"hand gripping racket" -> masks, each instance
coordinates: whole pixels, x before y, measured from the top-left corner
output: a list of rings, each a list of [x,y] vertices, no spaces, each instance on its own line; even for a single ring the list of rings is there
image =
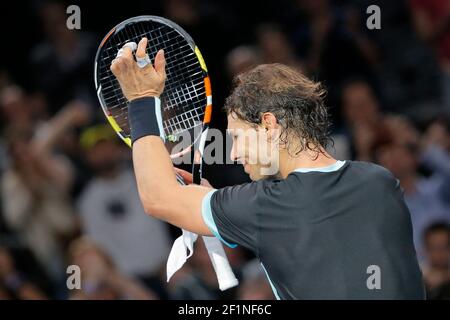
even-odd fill
[[[147,37],[148,43],[147,53],[152,61],[158,50],[164,49],[167,77],[164,91],[160,97],[166,147],[172,160],[189,157],[193,159],[192,171],[194,183],[200,184],[203,152],[212,112],[212,97],[211,86],[206,65],[200,51],[190,36],[179,26],[171,21],[161,17],[153,16],[138,16],[126,20],[114,27],[103,39],[96,54],[94,75],[97,94],[104,113],[112,127],[123,141],[131,147],[130,129],[128,121],[128,102],[123,93],[117,80],[110,70],[111,62],[116,56],[119,49],[129,42],[138,43],[143,37]],[[222,246],[218,239],[207,237],[203,237],[214,267],[218,276],[228,277],[227,281],[219,278],[219,283],[237,283],[229,264]],[[185,184],[182,178],[177,173],[177,179],[180,184]]]

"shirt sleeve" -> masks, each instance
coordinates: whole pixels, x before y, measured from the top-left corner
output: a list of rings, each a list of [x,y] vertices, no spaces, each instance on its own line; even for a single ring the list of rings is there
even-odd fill
[[[224,243],[231,248],[241,245],[258,255],[258,239],[260,227],[261,211],[264,204],[264,200],[267,195],[264,191],[265,182],[259,181],[210,191],[203,199],[202,208],[203,219],[213,234]]]

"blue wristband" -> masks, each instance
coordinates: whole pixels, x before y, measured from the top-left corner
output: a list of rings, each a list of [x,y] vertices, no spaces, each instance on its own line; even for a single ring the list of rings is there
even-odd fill
[[[160,99],[156,97],[144,97],[130,101],[128,107],[128,113],[132,144],[137,140],[145,136],[153,135],[154,136],[160,136],[165,142],[165,137],[163,127]]]

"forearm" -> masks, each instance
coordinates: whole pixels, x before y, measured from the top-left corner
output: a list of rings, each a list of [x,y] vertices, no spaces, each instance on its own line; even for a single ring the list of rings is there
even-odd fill
[[[158,215],[158,212],[149,212],[158,210],[157,206],[166,203],[174,193],[180,187],[177,182],[172,163],[163,142],[159,136],[148,135],[137,140],[133,144],[133,162],[137,185],[139,194],[145,210],[149,213]]]
[[[53,185],[59,189],[57,190],[66,193],[69,191],[72,186],[74,180],[73,171],[71,165],[65,157],[52,154],[40,154],[36,156],[34,169],[42,174],[43,177]]]
[[[3,203],[3,208],[4,218],[9,227],[13,229],[19,229],[24,228],[29,220],[30,215],[33,211],[36,200],[32,192],[23,185],[17,177],[13,177],[11,172],[8,172],[2,183],[2,190],[1,195],[4,200]]]
[[[42,126],[38,131],[33,141],[33,145],[34,149],[38,154],[43,153],[48,153],[58,141],[65,132],[72,126],[73,116],[69,109],[63,109],[54,117]]]
[[[154,217],[189,231],[204,235],[210,235],[210,231],[203,222],[201,215],[201,205],[204,195],[212,189],[210,188],[194,185],[184,186],[178,185],[171,160],[162,140],[159,136],[149,135],[140,138],[133,143],[133,161],[139,195],[146,213]]]
[[[159,49],[154,61],[154,68],[150,63],[143,67],[137,65],[130,46],[125,45],[121,52],[111,64],[111,70],[118,80],[125,97],[130,101],[128,108],[128,119],[130,124],[133,153],[133,162],[139,195],[145,210],[148,214],[184,229],[201,234],[209,234],[208,228],[204,222],[201,213],[203,199],[210,189],[198,186],[180,186],[177,181],[169,154],[163,142],[165,138],[160,102],[158,98],[163,92],[166,77],[164,51]],[[142,58],[146,56],[147,39],[143,37],[137,46],[136,57]]]
[[[178,184],[169,155],[160,137],[154,136],[146,136],[136,141],[133,145],[133,161],[139,195],[142,203],[147,214],[189,231],[204,235],[211,235],[210,231],[203,222],[201,215],[201,202],[203,198],[211,189],[207,187],[194,185],[182,186]]]

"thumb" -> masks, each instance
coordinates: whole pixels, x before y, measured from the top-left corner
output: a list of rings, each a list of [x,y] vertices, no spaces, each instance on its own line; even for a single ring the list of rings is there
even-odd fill
[[[162,49],[158,51],[156,56],[155,59],[154,64],[156,72],[165,79],[166,77],[166,72],[165,70],[166,62],[163,49]]]

